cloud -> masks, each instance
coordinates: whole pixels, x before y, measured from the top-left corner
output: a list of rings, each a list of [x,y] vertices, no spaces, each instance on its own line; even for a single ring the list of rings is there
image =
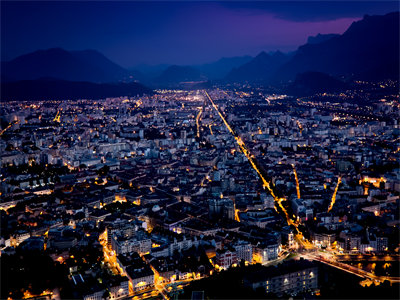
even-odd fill
[[[219,3],[229,9],[240,11],[246,11],[250,14],[256,14],[266,12],[270,13],[281,19],[301,22],[304,21],[316,21],[333,20],[343,18],[359,18],[366,14],[384,14],[390,12],[399,10],[399,6],[398,1],[345,1],[341,0],[333,1],[282,1],[276,0],[278,1],[258,1],[254,2],[250,1],[236,2],[223,1]]]

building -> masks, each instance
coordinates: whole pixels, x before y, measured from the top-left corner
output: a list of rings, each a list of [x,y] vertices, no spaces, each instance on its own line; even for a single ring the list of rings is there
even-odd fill
[[[17,231],[15,235],[11,237],[11,245],[13,246],[17,246],[24,241],[30,238],[30,233],[25,231]]]
[[[234,203],[231,199],[225,198],[215,198],[217,199],[213,199],[209,200],[209,215],[211,219],[224,217],[225,218],[233,220],[235,219],[235,208]]]
[[[238,263],[238,260],[236,252],[234,249],[229,249],[221,250],[219,249],[216,251],[215,264],[224,269],[228,269],[231,266]]]
[[[263,243],[258,245],[254,248],[254,253],[253,257],[255,262],[263,264],[265,264],[272,260],[278,259],[278,255],[281,250],[281,246],[277,243]]]
[[[235,218],[235,208],[234,203],[232,200],[228,199],[224,199],[223,217],[227,219],[234,220]]]
[[[233,245],[233,247],[235,250],[237,257],[238,262],[240,262],[242,260],[246,261],[250,263],[252,262],[253,255],[253,251],[251,243],[244,241],[239,241]]]
[[[316,246],[323,247],[328,247],[330,246],[334,243],[336,239],[336,235],[334,233],[328,234],[330,233],[315,233],[314,236],[313,242]]]
[[[311,291],[318,288],[318,267],[313,263],[306,260],[301,260],[299,261],[289,261],[276,266],[264,268],[257,272],[253,272],[245,275],[244,280],[244,285],[250,287],[254,290],[260,288],[264,288],[267,293],[273,293],[278,296],[289,295],[295,295],[298,293],[305,291]]]
[[[295,241],[293,232],[289,232],[288,235],[288,244],[289,248],[294,248],[297,244],[297,242]]]
[[[361,236],[359,236],[355,234],[342,232],[341,237],[338,241],[339,250],[344,251],[356,252],[360,251],[361,247]]]
[[[102,300],[104,295],[105,291],[104,289],[99,289],[97,290],[88,292],[88,294],[84,295],[83,298],[85,300]]]
[[[117,255],[124,254],[128,254],[134,252],[141,254],[145,254],[150,252],[152,247],[152,242],[150,238],[144,233],[140,234],[136,234],[135,236],[126,238],[114,232],[113,237],[111,242],[112,248],[116,253]]]
[[[386,237],[376,237],[376,248],[378,252],[382,252],[387,251],[388,247],[388,238]]]
[[[130,283],[131,283],[132,288],[133,292],[135,292],[149,288],[153,286],[154,286],[154,274],[152,270],[151,270],[149,266],[147,266],[143,268],[135,268],[135,266],[130,266],[126,268],[126,273]]]
[[[112,282],[111,283],[109,288],[110,294],[110,299],[115,299],[120,297],[127,296],[129,293],[129,278],[127,277],[120,277]]]
[[[52,228],[50,229],[48,233],[47,247],[60,250],[69,249],[76,246],[78,244],[78,240],[76,237],[75,229],[74,231],[70,226],[62,226],[64,227]]]
[[[174,238],[173,242],[172,242],[168,245],[169,255],[170,256],[172,256],[175,251],[181,252],[182,250],[186,250],[192,247],[193,246],[197,247],[199,244],[199,242],[196,236],[195,236],[193,240],[191,239],[187,239],[186,236],[183,236],[183,238],[179,240],[176,238]]]
[[[117,262],[119,266],[127,276],[129,280],[130,286],[133,290],[129,292],[134,292],[146,289],[154,286],[154,274],[149,265],[144,262],[137,252],[130,255],[117,255]]]

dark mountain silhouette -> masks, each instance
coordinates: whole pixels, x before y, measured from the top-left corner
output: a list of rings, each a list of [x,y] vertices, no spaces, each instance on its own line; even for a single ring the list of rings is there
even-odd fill
[[[83,81],[101,83],[139,80],[155,86],[173,86],[182,82],[195,81],[204,81],[208,79],[217,79],[225,74],[224,80],[230,82],[243,82],[276,83],[295,79],[297,74],[310,71],[323,73],[335,76],[344,76],[350,79],[370,79],[377,80],[390,78],[399,79],[399,11],[381,16],[366,16],[361,20],[353,23],[343,35],[332,34],[315,36],[308,39],[308,43],[302,46],[293,54],[284,54],[280,52],[270,53],[262,52],[254,58],[246,57],[223,58],[216,62],[195,67],[189,66],[169,66],[161,72],[162,68],[158,68],[156,74],[149,74],[129,71],[117,65],[95,50],[75,51],[68,51],[58,48],[38,51],[20,56],[10,61],[1,63],[1,82],[11,81],[32,80],[47,78],[53,78],[70,81]]]
[[[163,64],[157,65],[149,65],[141,64],[134,67],[131,71],[136,71],[135,78],[138,78],[141,82],[149,84],[153,82],[158,83],[175,83],[183,81],[193,81],[210,79],[213,80],[224,78],[232,69],[246,63],[253,58],[250,56],[240,56],[236,57],[224,57],[214,62],[199,65],[181,66]]]
[[[297,75],[295,80],[287,89],[286,93],[290,95],[301,96],[305,96],[314,94],[319,93],[328,93],[342,91],[346,90],[349,86],[347,84],[340,80],[321,72],[314,72],[310,71],[310,72],[301,73]]]
[[[269,80],[274,73],[285,63],[287,62],[290,56],[279,51],[271,54],[267,54],[266,52],[262,52],[254,58],[245,64],[231,70],[225,79],[232,82],[261,82]]]
[[[307,42],[307,44],[316,44],[327,41],[328,40],[332,38],[340,36],[339,34],[317,34],[316,36],[312,36],[308,37]]]
[[[249,62],[254,57],[248,56],[240,56],[236,57],[230,57],[226,58],[226,57],[222,58],[217,61],[197,66],[198,69],[206,76],[210,79],[221,79],[225,77],[232,69],[240,66],[244,64]]]
[[[116,82],[130,79],[131,73],[113,62],[100,53],[94,50],[76,51],[68,51],[58,48],[53,48],[46,50],[41,50],[20,56],[8,62],[2,62],[1,68],[3,81],[32,80],[47,77],[56,78],[62,80],[99,82]]]
[[[198,69],[188,66],[181,66],[173,65],[164,70],[161,75],[154,80],[154,84],[169,85],[173,85],[178,84],[182,82],[195,81],[200,81],[205,79],[205,78]]]
[[[345,75],[357,79],[382,79],[393,78],[398,79],[399,75],[399,11],[381,16],[366,16],[361,20],[353,23],[346,32],[341,35],[316,44],[309,44],[299,47],[294,57],[277,71],[276,77],[282,80],[286,80],[295,78],[296,74],[308,71],[313,71],[322,72],[334,75]]]
[[[186,90],[191,90],[206,89],[210,89],[213,87],[212,82],[208,81],[195,81],[191,82],[183,82],[176,86],[177,87],[182,88]]]
[[[88,82],[77,82],[46,78],[46,79],[18,81],[14,82],[3,82],[1,85],[1,101],[18,100],[46,100],[51,99],[56,100],[79,99],[97,99],[111,97],[144,95],[144,93],[151,94],[152,90],[140,84],[134,82],[128,83],[102,83],[100,84]]]
[[[138,64],[130,69],[130,71],[134,72],[137,71],[144,75],[146,78],[146,79],[159,77],[162,73],[164,71],[171,65],[167,64],[150,65],[146,64]]]

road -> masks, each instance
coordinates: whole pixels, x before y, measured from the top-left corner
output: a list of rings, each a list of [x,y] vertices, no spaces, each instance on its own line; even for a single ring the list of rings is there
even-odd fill
[[[225,118],[206,90],[204,93],[230,133],[233,135],[237,144],[248,160],[253,168],[257,173],[262,181],[265,188],[267,188],[277,204],[283,212],[288,225],[293,225],[296,229],[295,238],[299,245],[300,249],[315,250],[315,246],[304,238],[298,227],[299,224],[291,219],[286,210],[282,204],[283,199],[276,196],[272,188],[272,184],[266,180],[256,164],[245,144],[239,135],[237,135]],[[310,259],[317,260],[345,271],[350,272],[359,276],[381,281],[387,279],[392,282],[398,282],[398,279],[394,277],[389,278],[376,276],[361,269],[341,263],[334,259],[330,260],[317,255],[316,256],[308,253],[302,255]],[[332,208],[335,202],[338,189],[341,182],[341,177],[339,177],[332,197],[331,204],[328,211]],[[298,196],[300,196],[300,192],[298,189]]]
[[[118,274],[122,274],[122,270],[120,269],[116,259],[116,255],[113,251],[108,248],[107,243],[107,234],[105,230],[99,237],[100,244],[102,245],[103,249],[104,259],[104,263],[109,265],[113,273],[117,275]]]
[[[257,165],[254,158],[251,154],[241,137],[235,132],[210,96],[206,90],[204,93],[219,116],[227,129],[233,136],[236,143],[249,162],[251,166],[256,172],[263,183],[263,187],[267,188],[277,205],[276,211],[278,206],[281,210],[288,225],[292,225],[296,229],[295,238],[301,249],[307,249],[308,251],[300,253],[300,257],[321,262],[336,268],[353,274],[363,278],[367,278],[379,282],[386,280],[393,282],[400,282],[400,278],[396,277],[377,276],[371,273],[338,261],[331,253],[320,254],[315,252],[316,248],[313,244],[306,240],[298,228],[299,224],[296,220],[292,220],[282,203],[287,199],[278,197],[274,192],[272,183],[266,179]],[[147,290],[138,292],[133,294],[133,299],[139,300],[159,293],[165,299],[169,299],[172,293],[182,289],[184,285],[188,284],[193,280],[197,280],[198,278],[179,281],[172,283],[164,283],[160,282],[157,272],[152,268],[155,275],[155,283],[154,287]],[[105,257],[105,261],[109,263],[114,272],[120,273],[113,254],[114,253],[107,248],[105,236],[100,238],[103,246]],[[339,177],[332,199],[329,211],[334,206],[337,191],[341,182],[341,177]],[[200,136],[199,122],[203,108],[201,108],[196,118],[197,131],[197,135]],[[296,171],[293,165],[296,179],[298,197],[300,198],[300,190]]]
[[[58,110],[56,115],[53,120],[55,122],[56,122],[60,123],[61,111],[63,109],[59,109],[61,110]]]
[[[197,134],[198,139],[200,136],[200,127],[199,123],[203,109],[201,106],[198,114],[196,118]]]
[[[359,254],[344,254],[342,255],[336,255],[336,260],[339,261],[352,261],[363,262],[361,261],[370,262],[374,262],[383,261],[387,262],[398,261],[400,260],[400,256],[398,255],[379,255],[363,254],[365,255]]]
[[[19,122],[19,120],[11,122],[7,127],[6,127],[2,130],[0,132],[0,136],[2,136],[6,131],[12,127],[12,125],[20,123]]]
[[[154,288],[150,288],[148,289],[142,290],[130,295],[122,297],[121,299],[125,299],[142,300],[147,299],[151,297],[155,297],[155,296],[159,295],[159,291],[158,291]],[[117,300],[116,298],[115,300]]]
[[[271,183],[266,180],[256,165],[253,159],[250,155],[250,153],[245,144],[240,137],[236,134],[220,111],[218,107],[211,98],[207,92],[205,90],[205,94],[218,114],[228,130],[234,137],[236,141],[236,142],[241,150],[243,152],[253,168],[257,173],[261,179],[263,183],[263,184],[270,192],[274,199],[277,203],[279,199],[275,194],[271,187]],[[286,211],[282,206],[284,212]]]
[[[376,281],[382,282],[386,280],[392,283],[400,283],[400,277],[378,276],[370,272],[361,269],[338,261],[334,258],[328,258],[325,254],[325,256],[308,252],[309,253],[303,253],[299,255],[299,256],[309,260],[314,260],[331,266],[363,278],[367,278]]]
[[[240,136],[237,135],[225,118],[222,114],[217,106],[209,95],[207,91],[203,91],[217,113],[218,114],[228,130],[233,136],[236,142],[240,149],[246,157],[251,165],[258,175],[262,181],[264,187],[266,187],[274,199],[275,202],[279,207],[281,209],[288,224],[293,226],[296,230],[296,236],[298,241],[307,249],[314,247],[312,244],[304,239],[303,235],[298,228],[299,224],[291,219],[288,213],[282,204],[282,201],[286,199],[280,198],[276,196],[274,192],[272,187],[272,183],[266,180],[262,173],[257,166],[249,151]]]
[[[296,169],[294,164],[292,164],[294,174],[296,183],[296,187],[297,197],[299,199],[301,198],[300,189],[298,177]]]
[[[340,184],[341,182],[341,176],[339,176],[338,179],[338,181],[333,194],[331,200],[331,202],[328,208],[328,212],[332,209],[334,204],[335,204],[337,192]]]

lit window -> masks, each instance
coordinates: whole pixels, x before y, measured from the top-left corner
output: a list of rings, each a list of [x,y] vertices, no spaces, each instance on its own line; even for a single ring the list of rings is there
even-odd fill
[[[288,282],[288,278],[285,278],[284,280],[284,284],[287,284]]]

